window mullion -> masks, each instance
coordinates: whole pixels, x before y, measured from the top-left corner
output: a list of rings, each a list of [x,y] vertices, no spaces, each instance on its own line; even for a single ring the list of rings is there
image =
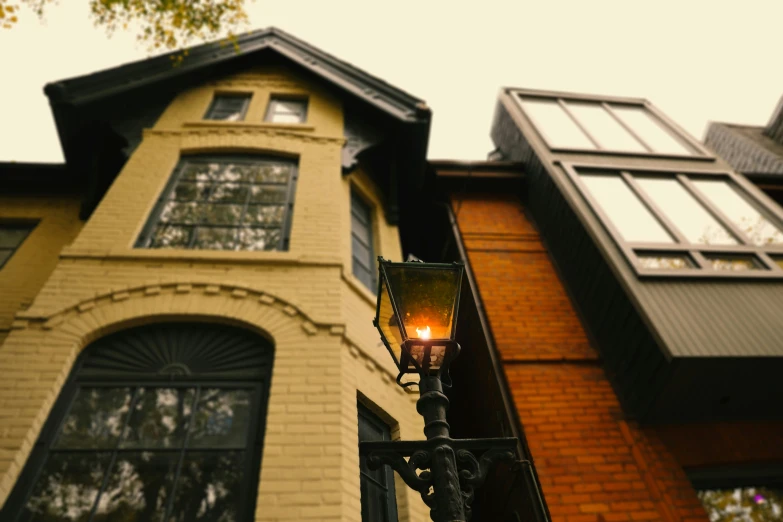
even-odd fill
[[[773,271],[779,272],[783,271],[783,267],[777,264],[767,253],[761,252],[756,252],[757,257],[760,258],[763,265],[767,265],[764,267]]]
[[[754,243],[729,219],[725,215],[724,213],[705,196],[699,190],[685,174],[678,174],[677,179],[690,194],[721,224],[727,228],[733,235],[745,245],[754,246]]]
[[[139,399],[141,387],[137,387],[134,392],[129,408],[128,413],[121,427],[116,445],[112,451],[104,476],[102,483],[95,500],[89,516],[87,520],[90,522],[94,519],[100,499],[107,487],[113,467],[115,463],[119,447],[122,443],[126,428],[131,420],[136,405]],[[100,454],[100,449],[95,452]]]
[[[606,148],[601,145],[596,138],[594,138],[591,134],[574,115],[570,110],[567,105],[562,99],[558,98],[557,103],[566,114],[585,135],[598,150],[606,150]]]
[[[625,171],[621,171],[621,176],[629,187],[667,231],[672,234],[679,244],[686,245],[690,244],[687,238],[679,229],[654,202],[644,191],[629,172]]]
[[[696,250],[690,250],[689,253],[692,259],[696,262],[698,267],[703,270],[713,270],[712,266],[709,262],[700,251]]]
[[[624,128],[627,132],[643,146],[648,152],[653,153],[655,152],[634,130],[615,114],[610,105],[604,102],[600,104],[620,126]]]
[[[173,506],[178,481],[180,477],[185,454],[195,420],[196,409],[200,398],[201,388],[200,385],[196,387],[196,391],[193,400],[190,418],[188,424],[188,429],[184,436],[175,474],[171,486],[170,495],[166,506],[164,520],[169,520]]]

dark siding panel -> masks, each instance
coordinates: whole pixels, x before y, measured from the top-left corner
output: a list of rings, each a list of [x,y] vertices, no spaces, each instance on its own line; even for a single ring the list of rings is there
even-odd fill
[[[666,381],[668,371],[662,351],[658,347],[603,257],[537,157],[503,106],[499,104],[491,137],[510,160],[525,162],[528,185],[528,200],[526,204],[538,228],[554,262],[594,343],[604,359],[607,373],[625,410],[632,415],[643,417],[652,405],[657,391]],[[637,364],[636,360],[643,360],[645,364]]]
[[[698,282],[694,281],[673,281],[669,282],[647,282],[640,285],[638,294],[674,356],[690,357],[697,356],[783,356],[783,282],[777,281],[749,282],[727,281]]]

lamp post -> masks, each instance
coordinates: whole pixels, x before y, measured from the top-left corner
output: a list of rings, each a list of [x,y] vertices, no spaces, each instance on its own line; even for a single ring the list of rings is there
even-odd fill
[[[394,263],[379,257],[379,293],[374,323],[399,372],[396,383],[405,388],[418,383],[401,381],[405,374],[419,374],[419,397],[416,410],[424,417],[426,441],[360,442],[360,454],[367,457],[369,468],[376,469],[383,465],[390,465],[409,487],[419,492],[430,509],[430,517],[435,522],[465,522],[470,520],[474,490],[482,485],[492,464],[500,460],[513,461],[516,456],[517,438],[469,439],[451,439],[445,415],[450,402],[443,392],[443,386],[451,387],[448,367],[459,354],[461,348],[456,341],[456,328],[460,289],[464,268],[463,263],[437,264],[417,262]]]

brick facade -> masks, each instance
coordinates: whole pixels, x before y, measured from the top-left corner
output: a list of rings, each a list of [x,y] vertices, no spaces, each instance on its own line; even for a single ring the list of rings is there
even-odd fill
[[[707,517],[679,462],[665,444],[672,437],[660,437],[655,428],[642,428],[625,418],[612,388],[604,373],[597,353],[593,350],[533,224],[526,218],[522,204],[514,195],[475,193],[452,199],[453,207],[488,316],[513,399],[533,456],[548,506],[555,522],[578,522],[640,520],[661,520],[669,522],[706,521]]]
[[[146,130],[140,144],[84,227],[76,217],[77,203],[58,203],[63,210],[39,210],[30,206],[3,206],[2,217],[42,218],[45,226],[31,238],[48,244],[39,267],[30,268],[30,284],[0,301],[0,329],[7,324],[10,331],[0,348],[0,507],[5,502],[81,349],[99,337],[134,325],[169,319],[229,323],[259,332],[274,342],[275,352],[256,514],[257,521],[307,520],[360,522],[357,401],[361,401],[388,421],[397,437],[421,438],[423,424],[415,409],[415,398],[396,385],[389,356],[380,346],[372,322],[376,297],[351,274],[350,194],[353,187],[374,205],[375,253],[398,261],[402,256],[397,228],[386,223],[381,194],[362,168],[347,177],[341,173],[341,151],[344,141],[341,102],[325,89],[282,68],[253,70],[191,89],[177,96],[153,128]],[[299,159],[299,166],[289,250],[285,252],[180,251],[133,249],[134,242],[182,153],[278,154]],[[263,113],[271,93],[308,96],[309,104],[307,125],[264,124]],[[215,92],[236,91],[253,93],[245,122],[206,122],[201,119]],[[417,522],[427,519],[427,509],[417,496],[400,482],[396,489],[401,520]],[[24,273],[24,251],[8,267]],[[59,230],[53,225],[61,214],[68,214]]]

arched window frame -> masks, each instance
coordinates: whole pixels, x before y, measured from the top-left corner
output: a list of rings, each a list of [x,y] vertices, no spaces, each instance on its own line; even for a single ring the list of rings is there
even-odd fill
[[[212,324],[176,322],[151,324],[119,331],[102,338],[85,348],[79,356],[44,425],[26,463],[5,504],[0,511],[0,520],[12,522],[28,522],[25,508],[49,456],[55,452],[63,452],[52,447],[81,389],[89,388],[133,388],[132,401],[123,422],[126,427],[133,412],[141,388],[195,388],[198,392],[205,388],[218,388],[222,390],[251,389],[246,442],[243,449],[231,448],[221,450],[225,452],[243,452],[239,497],[237,504],[237,522],[253,520],[259,482],[274,350],[273,344],[260,335],[238,327]],[[255,358],[263,359],[261,372],[235,362],[232,369],[223,371],[221,375],[210,374],[194,375],[186,370],[187,366],[176,362],[162,363],[162,373],[153,374],[140,372],[136,375],[121,377],[117,371],[107,370],[102,371],[89,368],[90,359],[95,358],[97,349],[108,340],[121,339],[124,334],[141,332],[146,329],[153,331],[162,326],[172,328],[181,327],[189,329],[210,328],[232,331],[246,340],[253,338],[265,352]],[[95,519],[100,496],[105,492],[116,457],[120,452],[143,452],[140,448],[121,449],[119,443],[111,450],[101,449],[83,450],[95,453],[111,453],[111,460],[104,471],[102,485],[93,502],[92,510],[85,522]],[[188,450],[186,440],[179,450],[177,474],[168,493],[173,498],[185,454]],[[199,447],[190,449],[196,452],[221,451],[220,448]],[[171,512],[173,502],[167,500],[166,515]],[[193,400],[194,408],[198,399],[197,394]],[[188,432],[192,431],[190,422]]]

